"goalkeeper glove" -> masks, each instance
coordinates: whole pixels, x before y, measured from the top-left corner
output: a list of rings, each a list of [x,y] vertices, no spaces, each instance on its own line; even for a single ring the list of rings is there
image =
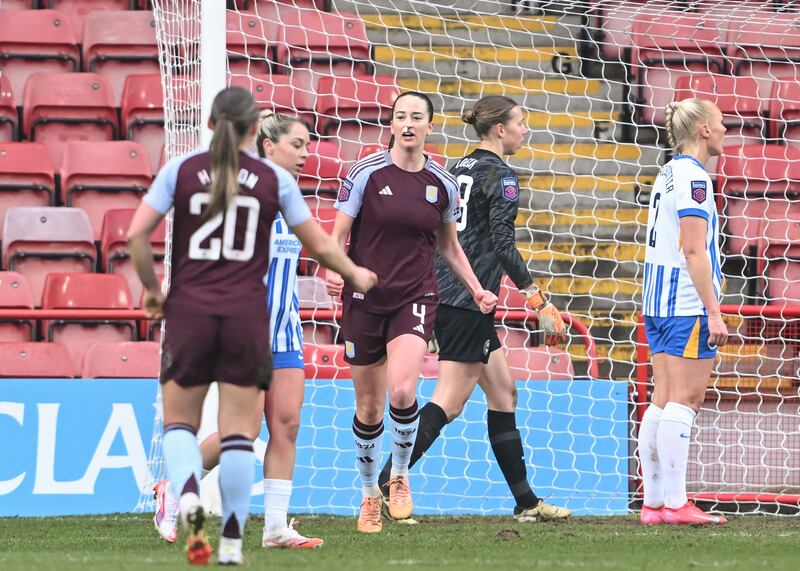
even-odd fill
[[[566,336],[565,325],[561,317],[559,312],[552,303],[548,302],[546,297],[537,286],[533,286],[530,290],[521,290],[527,299],[527,306],[537,313],[537,319],[545,334],[545,344],[548,346],[553,346],[564,340]]]

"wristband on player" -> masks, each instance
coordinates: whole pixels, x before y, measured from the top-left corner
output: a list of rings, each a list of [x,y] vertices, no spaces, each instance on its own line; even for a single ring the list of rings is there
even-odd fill
[[[530,288],[520,291],[526,298],[528,307],[533,310],[537,310],[547,304],[547,297],[536,285],[532,285]]]

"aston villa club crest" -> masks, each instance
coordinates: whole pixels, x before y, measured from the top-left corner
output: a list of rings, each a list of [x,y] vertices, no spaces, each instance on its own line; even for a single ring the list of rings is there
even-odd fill
[[[345,352],[348,358],[354,358],[355,356],[355,347],[353,342],[347,341],[345,343]]]
[[[691,181],[691,195],[693,200],[698,203],[702,203],[705,201],[707,194],[707,188],[706,181]]]
[[[430,203],[436,203],[438,196],[438,187],[434,185],[427,185],[426,188],[426,200]]]

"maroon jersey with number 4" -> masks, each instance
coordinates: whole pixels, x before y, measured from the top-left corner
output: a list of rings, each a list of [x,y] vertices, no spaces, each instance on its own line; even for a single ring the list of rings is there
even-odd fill
[[[348,254],[356,264],[369,268],[378,275],[378,284],[366,294],[355,293],[347,284],[343,290],[343,299],[364,299],[364,309],[376,313],[390,313],[409,302],[425,297],[437,297],[437,287],[434,269],[434,255],[436,247],[436,232],[439,224],[455,222],[460,214],[458,189],[455,179],[442,167],[428,159],[423,169],[417,172],[406,171],[393,164],[389,151],[381,151],[370,155],[357,162],[351,169],[341,188],[335,207],[344,213],[354,218]]]

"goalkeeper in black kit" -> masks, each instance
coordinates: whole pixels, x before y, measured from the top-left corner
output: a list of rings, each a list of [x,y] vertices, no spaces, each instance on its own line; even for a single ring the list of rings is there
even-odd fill
[[[487,425],[491,447],[516,503],[513,516],[521,522],[563,519],[572,515],[568,509],[547,504],[535,495],[528,481],[523,448],[515,417],[517,393],[502,346],[495,330],[493,314],[482,314],[467,291],[441,259],[437,258],[436,269],[440,300],[435,326],[435,334],[439,347],[439,378],[431,401],[420,410],[419,428],[410,463],[414,465],[438,437],[443,427],[457,417],[477,384],[483,389],[488,403]],[[528,307],[536,312],[548,345],[554,345],[565,338],[565,327],[558,311],[535,284],[515,244],[515,220],[518,212],[519,188],[516,172],[501,158],[519,151],[528,130],[522,108],[506,96],[488,96],[481,99],[461,117],[465,122],[472,125],[481,140],[478,149],[457,162],[451,172],[458,182],[462,198],[462,215],[457,224],[458,238],[482,287],[497,294],[503,273],[507,273],[518,288],[526,294]],[[391,459],[382,470],[379,483],[385,496],[391,468]]]

